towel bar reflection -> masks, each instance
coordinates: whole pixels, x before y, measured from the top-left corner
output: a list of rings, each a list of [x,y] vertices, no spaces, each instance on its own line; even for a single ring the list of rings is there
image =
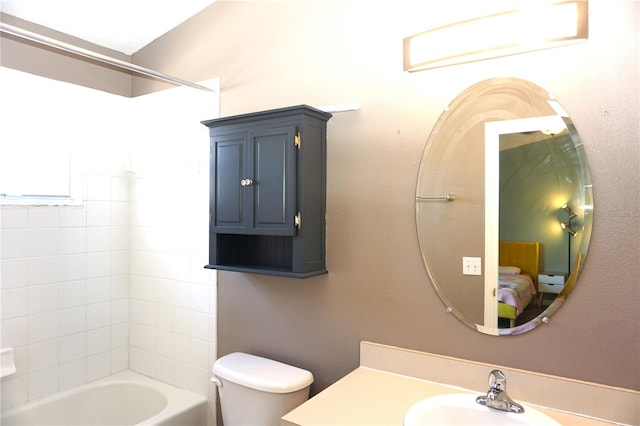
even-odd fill
[[[450,202],[455,200],[456,196],[453,194],[448,194],[444,195],[436,195],[432,196],[422,195],[416,195],[416,200],[419,201],[446,201]]]

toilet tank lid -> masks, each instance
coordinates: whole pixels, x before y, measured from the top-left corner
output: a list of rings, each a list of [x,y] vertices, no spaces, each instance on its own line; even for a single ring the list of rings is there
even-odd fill
[[[240,352],[235,352],[219,358],[213,365],[213,371],[216,376],[246,387],[268,392],[279,393],[285,393],[294,392],[310,385],[313,381],[312,372],[273,360]]]

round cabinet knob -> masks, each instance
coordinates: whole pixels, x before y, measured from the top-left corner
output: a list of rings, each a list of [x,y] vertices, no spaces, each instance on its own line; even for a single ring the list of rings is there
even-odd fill
[[[241,182],[241,186],[249,186],[253,185],[254,181],[251,179],[242,179]]]

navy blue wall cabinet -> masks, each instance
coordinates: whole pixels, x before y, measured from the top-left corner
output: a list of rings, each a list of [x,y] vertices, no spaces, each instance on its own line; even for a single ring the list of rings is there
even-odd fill
[[[209,128],[211,153],[210,172],[210,232],[208,268],[303,278],[326,273],[325,255],[326,169],[326,127],[330,114],[305,105],[202,121]]]

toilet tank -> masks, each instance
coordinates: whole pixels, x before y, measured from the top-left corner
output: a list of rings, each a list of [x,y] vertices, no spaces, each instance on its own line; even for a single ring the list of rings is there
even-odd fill
[[[309,388],[313,381],[313,375],[309,371],[273,360],[244,353],[236,352],[219,358],[214,364],[213,371],[218,380],[219,394],[224,426],[247,425],[279,425],[282,416],[307,400],[309,396]]]

